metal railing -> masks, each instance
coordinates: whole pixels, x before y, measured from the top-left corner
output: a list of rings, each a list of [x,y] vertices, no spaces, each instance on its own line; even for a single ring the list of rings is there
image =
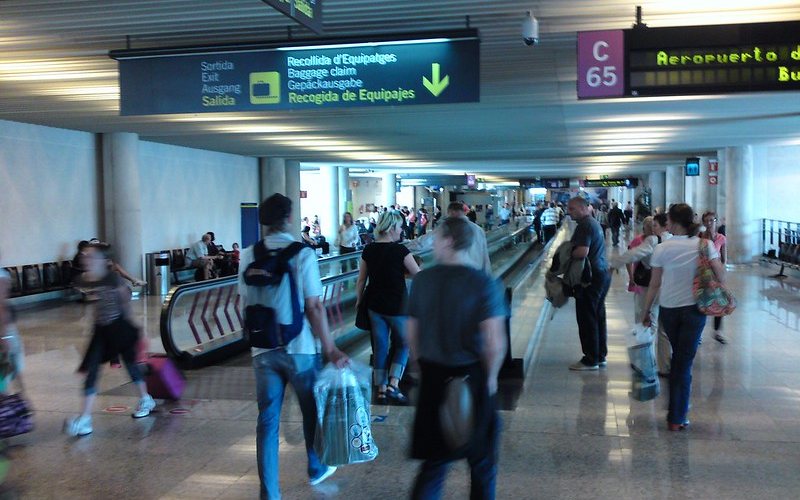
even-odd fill
[[[243,335],[243,311],[238,293],[238,276],[230,276],[217,279],[185,284],[172,288],[166,297],[161,313],[160,332],[165,351],[184,369],[205,366],[228,358],[248,348]],[[352,325],[355,312],[355,286],[358,275],[357,264],[348,270],[341,268],[353,259],[360,259],[361,252],[324,258],[319,260],[320,267],[327,266],[327,272],[321,273],[323,290],[322,301],[327,313],[328,321],[337,343],[347,343],[359,335]],[[486,233],[491,257],[510,247],[530,241],[530,230],[528,225],[517,229],[503,229]],[[433,256],[431,250],[418,253],[426,266],[432,262]],[[525,252],[511,258],[511,267]]]
[[[793,269],[800,269],[800,223],[796,222],[784,221],[769,219],[762,219],[762,254],[761,261],[780,264],[780,272],[773,277],[780,278],[786,277],[785,270],[787,266]]]

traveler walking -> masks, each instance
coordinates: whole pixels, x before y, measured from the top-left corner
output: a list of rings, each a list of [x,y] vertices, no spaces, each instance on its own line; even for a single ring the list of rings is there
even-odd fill
[[[354,224],[351,212],[345,212],[343,216],[343,220],[338,230],[337,238],[336,242],[339,248],[339,255],[345,255],[357,252],[356,248],[360,242],[360,236],[358,231],[358,227]],[[356,259],[351,259],[343,262],[342,267],[342,271],[346,272],[354,270],[358,267],[358,263]]]
[[[716,213],[712,211],[708,211],[703,214],[702,218],[703,224],[707,230],[700,236],[711,241],[718,252],[720,256],[720,260],[723,266],[727,263],[727,243],[726,236],[718,231],[718,221]],[[727,344],[727,339],[721,332],[722,320],[722,316],[715,316],[713,321],[714,325],[715,339],[722,344]]]
[[[419,361],[421,372],[420,396],[414,420],[411,457],[423,460],[412,493],[412,499],[428,500],[441,498],[444,481],[450,462],[466,458],[471,468],[471,499],[495,499],[500,422],[496,407],[497,377],[507,349],[505,330],[506,308],[502,292],[496,281],[488,275],[469,266],[467,251],[473,244],[474,232],[465,219],[451,216],[438,227],[434,248],[437,265],[418,274],[413,283],[409,302],[408,335],[414,358]],[[458,436],[460,443],[453,443],[454,429],[445,429],[440,420],[440,412],[454,409],[447,404],[448,385],[465,380],[472,400],[472,432]],[[454,419],[469,418],[455,410]],[[461,290],[470,290],[474,293],[465,294]]]
[[[595,217],[601,226],[603,233],[604,239],[607,233],[608,227],[608,208],[606,205],[602,205],[596,213]]]
[[[544,240],[542,228],[542,216],[545,210],[544,203],[538,202],[533,214],[533,225],[537,236],[537,240],[544,245]]]
[[[655,216],[645,218],[643,222],[643,233],[632,241],[627,252],[621,255],[615,255],[611,257],[612,268],[620,268],[623,264],[627,267],[629,279],[629,291],[634,291],[634,322],[639,323],[643,322],[644,312],[644,304],[649,286],[635,284],[636,266],[642,265],[649,269],[651,268],[650,259],[656,247],[659,243],[668,239],[672,236],[667,230],[667,214],[656,214]],[[658,330],[657,351],[657,363],[659,375],[668,377],[670,370],[671,346],[663,326],[658,320],[658,296],[650,309],[652,322],[657,325]],[[640,269],[640,279],[642,275],[652,274],[653,271],[642,273]]]
[[[673,237],[657,246],[651,258],[652,274],[644,308],[645,312],[643,324],[650,327],[654,322],[649,310],[659,296],[660,318],[672,346],[671,369],[669,379],[669,409],[667,417],[669,431],[683,430],[689,424],[688,415],[692,376],[692,365],[707,317],[698,310],[693,290],[693,284],[699,262],[700,240],[697,236],[698,225],[693,222],[694,212],[689,205],[681,203],[671,206],[668,212],[669,227]],[[708,251],[712,269],[720,283],[724,282],[725,272],[716,248],[709,246]]]
[[[612,207],[608,214],[608,220],[612,235],[612,246],[619,246],[619,238],[620,230],[625,218],[623,211],[618,206],[616,202],[613,202]]]
[[[607,346],[607,333],[605,299],[611,280],[605,256],[605,243],[599,223],[590,216],[589,204],[587,200],[581,197],[573,197],[568,203],[568,214],[578,223],[571,239],[573,246],[572,257],[576,259],[588,258],[591,267],[592,279],[588,286],[575,288],[575,306],[583,357],[568,368],[575,371],[595,370],[606,366]]]
[[[399,212],[392,210],[381,214],[376,230],[376,240],[365,247],[362,253],[356,290],[358,307],[364,302],[369,316],[373,355],[373,382],[376,387],[376,401],[381,404],[387,403],[389,399],[396,403],[407,404],[409,399],[400,391],[399,383],[403,375],[408,359],[408,347],[405,328],[406,318],[404,313],[407,300],[406,273],[413,277],[419,271],[419,267],[407,247],[397,242],[401,236],[402,216]]]
[[[137,407],[131,416],[135,418],[147,417],[156,405],[154,399],[149,395],[136,361],[135,346],[139,337],[139,329],[131,322],[130,301],[131,293],[117,272],[114,272],[110,246],[102,242],[88,246],[84,258],[84,272],[80,280],[80,286],[85,289],[89,289],[96,298],[94,309],[94,332],[78,372],[86,374],[84,385],[84,397],[82,413],[65,421],[64,432],[71,436],[84,436],[93,432],[91,413],[96,396],[96,384],[101,364],[121,356],[130,377],[137,389],[140,397]]]
[[[555,236],[559,219],[555,203],[550,202],[549,207],[543,213],[541,217],[542,223],[542,228],[544,240],[543,242],[545,245]]]
[[[511,211],[507,202],[499,210],[499,215],[500,221],[499,225],[504,225],[509,224],[511,215]]]
[[[24,367],[24,348],[16,324],[16,316],[14,310],[7,301],[10,294],[11,286],[9,273],[4,269],[0,267],[0,353],[7,364],[3,367],[3,373],[0,373],[0,392],[4,392],[9,381],[15,381],[20,392],[24,394],[25,390],[22,375]]]
[[[311,486],[321,483],[337,469],[321,464],[313,447],[317,422],[317,413],[313,390],[317,375],[321,367],[320,344],[326,359],[341,368],[348,363],[348,357],[336,348],[328,327],[326,311],[320,299],[322,288],[315,252],[308,248],[304,248],[287,262],[295,282],[297,298],[303,309],[303,326],[299,334],[284,347],[271,349],[251,348],[251,355],[255,374],[258,408],[256,447],[261,499],[279,499],[279,425],[286,384],[292,385],[300,406],[308,465],[307,471]],[[242,251],[238,287],[244,306],[259,305],[275,309],[275,315],[281,324],[291,324],[293,315],[291,278],[287,275],[278,287],[256,287],[246,285],[245,278],[248,268],[255,260],[255,250],[253,245]],[[292,234],[291,199],[277,193],[264,200],[259,207],[260,224],[267,227],[265,238],[257,243],[269,249],[284,249],[296,241]]]
[[[624,211],[625,223],[625,224],[631,227],[632,229],[633,217],[633,213],[634,213],[632,205],[630,201],[628,201],[626,207]]]

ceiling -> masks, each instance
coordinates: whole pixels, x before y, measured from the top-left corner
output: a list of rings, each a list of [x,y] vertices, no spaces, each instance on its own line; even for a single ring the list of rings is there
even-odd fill
[[[643,5],[644,20],[650,27],[800,20],[800,0],[673,0],[628,2],[621,0],[324,0],[324,23],[327,36],[375,34],[463,29],[466,15],[481,34],[481,103],[258,113],[119,117],[117,63],[107,57],[108,50],[125,48],[127,36],[134,48],[286,39],[290,24],[295,38],[315,37],[259,0],[6,0],[0,2],[0,118],[94,132],[130,131],[147,140],[254,156],[275,156],[300,159],[306,167],[329,163],[364,168],[449,173],[470,172],[507,177],[640,173],[681,162],[685,155],[711,153],[722,147],[746,144],[800,144],[800,93],[745,94],[694,98],[648,98],[576,101],[576,31],[627,28],[632,24],[635,4]],[[541,25],[541,44],[530,49],[521,42],[520,28],[523,14],[532,8]]]

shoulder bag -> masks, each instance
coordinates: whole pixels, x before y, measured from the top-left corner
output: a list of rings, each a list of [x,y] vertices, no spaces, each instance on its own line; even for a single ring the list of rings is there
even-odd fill
[[[736,309],[736,300],[732,293],[720,283],[711,265],[711,260],[709,256],[709,241],[705,239],[700,239],[699,248],[698,268],[693,283],[693,291],[698,309],[707,316],[725,316],[730,314]]]

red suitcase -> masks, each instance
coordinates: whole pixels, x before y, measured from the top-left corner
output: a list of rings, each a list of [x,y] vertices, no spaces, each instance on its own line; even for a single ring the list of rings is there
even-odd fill
[[[148,391],[153,398],[158,399],[165,399],[176,400],[180,399],[185,387],[186,382],[182,374],[175,365],[166,355],[160,354],[150,354],[147,359],[148,370],[145,379]]]

